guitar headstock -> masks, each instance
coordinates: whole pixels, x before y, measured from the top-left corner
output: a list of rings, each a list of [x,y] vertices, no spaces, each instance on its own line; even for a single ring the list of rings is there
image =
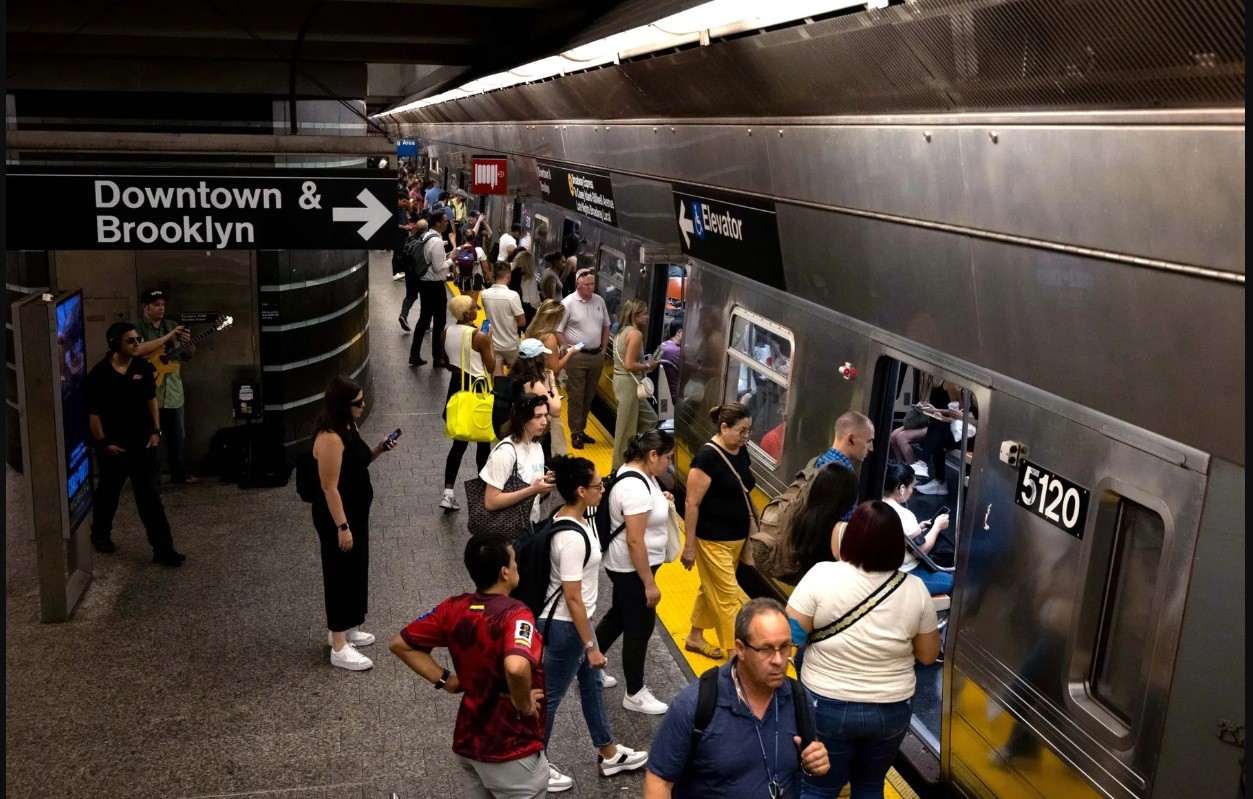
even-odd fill
[[[229,315],[221,315],[213,322],[213,327],[216,331],[220,331],[230,327],[233,323],[233,317]]]

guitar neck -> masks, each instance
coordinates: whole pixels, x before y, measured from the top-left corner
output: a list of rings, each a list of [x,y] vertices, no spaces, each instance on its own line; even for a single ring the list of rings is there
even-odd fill
[[[164,354],[166,358],[174,357],[182,354],[185,349],[198,343],[218,331],[219,327],[210,327],[200,333],[195,335],[188,341],[173,348]]]

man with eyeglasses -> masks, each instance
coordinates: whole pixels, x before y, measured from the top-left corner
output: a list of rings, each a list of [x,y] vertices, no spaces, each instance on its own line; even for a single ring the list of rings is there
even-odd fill
[[[816,739],[808,717],[809,698],[800,683],[787,677],[788,661],[794,651],[790,626],[782,605],[772,598],[757,598],[744,605],[735,620],[735,657],[684,688],[672,703],[652,745],[644,787],[643,799],[670,799],[674,797],[760,797],[764,799],[796,799],[799,794],[801,769],[812,775],[826,774],[830,764],[825,746]],[[702,709],[702,693],[709,702],[708,683],[714,679],[713,704]]]
[[[557,328],[557,335],[560,345],[579,349],[566,365],[568,398],[567,407],[572,446],[577,449],[595,442],[584,430],[605,361],[605,352],[609,339],[610,317],[603,298],[595,293],[596,277],[591,269],[583,269],[576,273],[575,292],[562,301],[566,313]]]
[[[155,369],[149,361],[137,356],[144,338],[131,322],[116,322],[106,332],[109,353],[88,374],[84,382],[89,425],[95,444],[98,479],[95,494],[91,534],[92,546],[99,552],[107,554],[117,550],[111,538],[112,525],[124,483],[130,478],[138,512],[153,550],[153,563],[171,567],[181,566],[186,557],[174,549],[169,523],[161,500],[157,451],[162,435],[156,392]]]

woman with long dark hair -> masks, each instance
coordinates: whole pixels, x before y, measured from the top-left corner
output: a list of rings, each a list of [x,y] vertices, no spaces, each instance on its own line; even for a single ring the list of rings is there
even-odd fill
[[[372,449],[361,439],[358,422],[364,412],[365,395],[358,383],[338,375],[329,383],[324,396],[324,414],[317,422],[312,454],[316,460],[322,493],[312,504],[312,519],[319,536],[331,665],[359,672],[371,668],[373,662],[355,648],[374,644],[375,636],[360,629],[367,611],[368,585],[369,510],[374,496],[367,466],[379,455],[394,448],[395,444],[385,439]]]
[[[831,463],[819,470],[814,476],[804,504],[797,511],[792,523],[791,534],[793,549],[797,553],[801,574],[806,573],[818,562],[838,560],[840,535],[844,526],[843,519],[853,510],[857,500],[857,475],[838,463]]]
[[[559,442],[553,438],[554,419],[560,419],[561,399],[557,389],[556,379],[546,365],[547,358],[553,352],[536,339],[524,337],[519,346],[519,357],[511,371],[510,377],[515,380],[516,390],[543,396],[547,399],[549,427],[540,441],[546,463],[555,454],[565,454],[566,450],[564,438]],[[562,434],[559,428],[557,434]]]
[[[530,522],[540,522],[540,498],[553,491],[553,483],[546,478],[545,463],[539,440],[547,430],[548,410],[547,397],[519,392],[510,407],[509,417],[502,427],[502,437],[479,474],[486,484],[484,503],[487,510],[500,510],[525,501],[532,501]],[[515,470],[527,487],[505,493],[504,487]]]
[[[934,663],[940,652],[940,639],[931,595],[918,577],[899,572],[904,558],[904,534],[899,515],[885,502],[875,500],[862,503],[855,511],[839,545],[840,562],[819,562],[803,577],[789,599],[787,613],[811,639],[806,648],[800,678],[814,698],[814,721],[819,740],[826,745],[831,767],[826,775],[803,777],[801,799],[834,799],[851,780],[851,795],[860,799],[882,798],[884,780],[907,729],[911,713],[909,702],[916,688],[914,662]],[[856,620],[833,635],[823,628],[848,615]]]
[[[554,720],[562,698],[572,682],[577,678],[583,715],[594,747],[598,750],[598,770],[602,777],[637,769],[647,764],[647,753],[614,743],[603,695],[601,676],[606,660],[598,645],[591,623],[596,608],[601,552],[596,532],[586,517],[589,509],[602,501],[604,483],[591,461],[580,457],[558,456],[550,462],[554,483],[565,504],[554,515],[554,523],[572,521],[581,528],[560,529],[552,535],[550,546],[551,578],[545,596],[552,598],[537,617],[537,626],[544,639],[544,667],[547,715],[546,740],[550,739]],[[550,793],[570,779],[554,769],[550,781]]]

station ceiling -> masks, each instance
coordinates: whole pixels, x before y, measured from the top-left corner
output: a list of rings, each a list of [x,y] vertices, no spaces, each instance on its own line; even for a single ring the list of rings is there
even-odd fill
[[[344,74],[369,75],[369,100],[376,106],[437,93],[470,80],[575,47],[698,5],[702,0],[308,0],[203,0],[175,3],[164,0],[65,0],[61,2],[10,0],[6,10],[6,82],[10,91],[170,91],[172,84],[189,93],[231,93],[231,77],[242,70],[277,77],[293,71],[336,89],[353,84]],[[239,80],[252,90],[256,80]]]

